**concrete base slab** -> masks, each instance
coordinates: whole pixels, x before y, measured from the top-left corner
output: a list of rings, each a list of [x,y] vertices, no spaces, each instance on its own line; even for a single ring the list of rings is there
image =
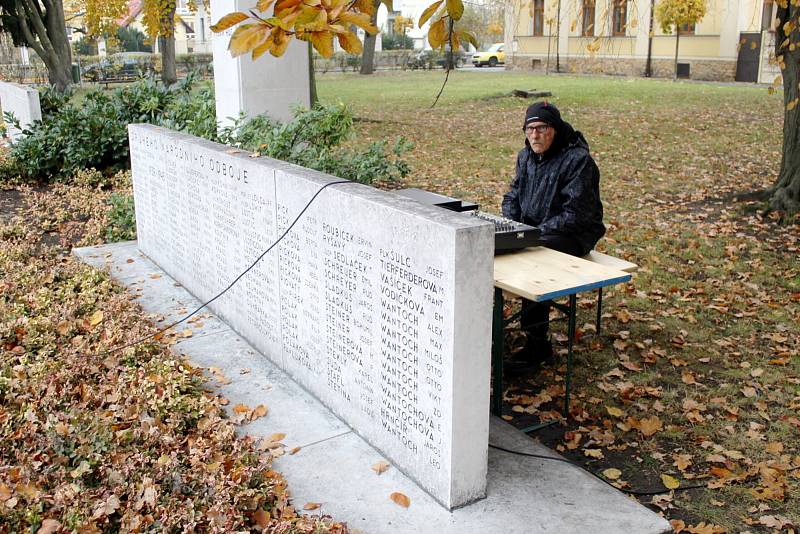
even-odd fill
[[[241,402],[251,407],[264,403],[270,409],[268,416],[240,428],[243,433],[264,438],[281,431],[287,448],[302,447],[298,453],[275,458],[274,465],[285,477],[299,509],[307,502],[323,503],[320,510],[360,531],[374,533],[561,533],[586,532],[656,534],[673,532],[668,521],[575,466],[560,462],[514,455],[490,448],[487,498],[449,513],[398,469],[391,468],[379,476],[370,467],[384,458],[308,393],[220,321],[204,310],[202,319],[176,329],[192,328],[193,335],[176,343],[172,349],[187,356],[195,365],[217,368],[231,383],[220,385],[220,392],[234,405]],[[136,249],[135,241],[74,250],[75,254],[88,264],[107,271],[135,295],[144,312],[165,318],[163,326],[193,310],[200,303]],[[490,444],[519,452],[551,456],[558,455],[498,418],[491,418]],[[389,497],[392,492],[403,492],[412,502],[408,509],[396,505]]]

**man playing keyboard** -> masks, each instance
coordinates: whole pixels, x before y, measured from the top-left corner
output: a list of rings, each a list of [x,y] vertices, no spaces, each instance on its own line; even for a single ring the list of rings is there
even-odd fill
[[[539,228],[541,232],[540,240],[542,245],[571,255],[580,256],[587,254],[604,234],[603,209],[599,192],[599,170],[590,153],[588,144],[582,134],[562,119],[559,110],[551,103],[539,102],[527,108],[523,129],[526,137],[525,146],[517,155],[516,174],[509,192],[503,196],[502,211],[505,217]],[[553,349],[548,335],[550,307],[548,303],[538,303],[522,299],[521,326],[528,336],[523,350],[515,355],[515,362],[537,366],[553,359]]]

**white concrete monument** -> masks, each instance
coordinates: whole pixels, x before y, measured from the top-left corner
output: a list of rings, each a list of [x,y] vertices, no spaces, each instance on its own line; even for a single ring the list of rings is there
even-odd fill
[[[306,42],[293,39],[283,56],[276,58],[267,53],[253,62],[249,53],[236,58],[232,58],[227,46],[235,27],[218,34],[213,34],[212,41],[217,120],[224,126],[228,125],[242,113],[247,117],[265,114],[274,119],[286,122],[292,118],[291,108],[295,105],[310,106],[310,88],[308,51]],[[211,20],[214,24],[225,15],[235,11],[248,12],[254,8],[257,0],[211,0]]]
[[[486,496],[493,250],[493,227],[471,217],[422,204],[360,184],[350,182],[330,186],[312,203],[281,243],[210,307],[235,330],[290,375],[449,510]],[[132,125],[129,129],[139,249],[203,302],[225,288],[284,232],[322,186],[336,178],[276,160],[257,158],[217,144],[150,125]]]
[[[36,120],[42,120],[41,111],[38,91],[34,88],[16,83],[6,82],[0,82],[0,110],[4,113],[8,112],[13,113],[14,117],[19,120],[20,125],[23,129]],[[7,134],[11,139],[15,140],[20,137],[21,131],[8,122],[6,122]]]

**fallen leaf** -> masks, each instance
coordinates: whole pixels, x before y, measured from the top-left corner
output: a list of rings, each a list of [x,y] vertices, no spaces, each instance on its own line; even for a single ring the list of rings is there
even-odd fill
[[[235,405],[233,409],[237,414],[241,414],[246,413],[250,411],[250,408],[246,405],[242,403],[238,403],[240,404]]]
[[[675,478],[669,475],[665,474],[661,474],[660,478],[664,486],[668,489],[672,490],[677,489],[680,485],[680,481]]]
[[[0,483],[0,502],[3,502],[11,498],[12,492],[11,488],[5,484],[1,482]]]
[[[624,412],[620,409],[616,407],[610,406],[606,406],[606,409],[609,414],[610,415],[616,417],[620,417],[624,415]]]
[[[301,450],[301,447],[297,446],[299,447],[295,447],[289,451],[290,456],[295,454]]]
[[[742,394],[747,398],[751,398],[755,397],[757,393],[755,388],[749,386],[742,389],[741,390]]]
[[[639,430],[645,437],[649,437],[653,435],[659,431],[663,428],[663,422],[656,416],[654,416],[649,418],[641,420],[639,424]]]
[[[707,524],[704,522],[702,522],[697,525],[693,526],[689,526],[686,530],[689,534],[726,534],[726,529],[720,526],[711,524]]]
[[[674,534],[679,534],[679,533],[684,531],[686,527],[685,523],[683,520],[677,519],[671,519],[670,523],[674,531]]]
[[[673,465],[674,465],[682,472],[686,470],[692,463],[692,458],[690,454],[677,454],[673,456],[675,461]]]
[[[262,509],[258,509],[253,515],[253,518],[258,526],[262,529],[264,529],[268,526],[270,522],[271,516],[270,512],[266,511]]]
[[[40,527],[37,531],[37,534],[52,534],[56,532],[61,528],[61,524],[59,521],[52,519],[44,519]]]
[[[371,466],[371,469],[377,473],[379,475],[386,471],[390,468],[390,464],[384,461],[379,461]]]
[[[398,492],[393,492],[390,496],[391,500],[400,506],[407,508],[410,506],[410,500],[407,496],[402,493]]]
[[[103,321],[103,319],[104,315],[102,310],[97,310],[91,315],[89,319],[89,323],[92,327],[96,326]]]
[[[119,508],[120,504],[119,498],[115,495],[112,494],[111,496],[95,508],[92,518],[97,519],[105,516],[109,516],[115,513],[115,511]]]
[[[772,442],[767,444],[765,448],[766,452],[773,454],[778,454],[782,453],[784,449],[784,445],[779,442]]]
[[[315,510],[321,507],[321,503],[311,502],[307,502],[303,507],[304,510]]]
[[[621,475],[622,474],[620,470],[615,468],[609,468],[607,469],[606,469],[602,472],[603,476],[604,476],[610,480],[617,480]]]
[[[604,458],[604,456],[602,450],[598,449],[584,449],[584,455],[588,457],[597,458],[595,459],[600,459]]]
[[[259,404],[256,408],[254,408],[250,416],[250,422],[258,418],[265,416],[268,412],[268,408],[263,404]]]

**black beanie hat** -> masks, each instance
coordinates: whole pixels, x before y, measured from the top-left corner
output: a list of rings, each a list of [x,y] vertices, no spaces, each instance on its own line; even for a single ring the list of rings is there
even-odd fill
[[[527,108],[523,130],[530,123],[536,121],[544,122],[554,127],[556,131],[560,131],[563,124],[559,110],[555,105],[554,105],[545,101],[543,102],[538,102],[531,105]]]

